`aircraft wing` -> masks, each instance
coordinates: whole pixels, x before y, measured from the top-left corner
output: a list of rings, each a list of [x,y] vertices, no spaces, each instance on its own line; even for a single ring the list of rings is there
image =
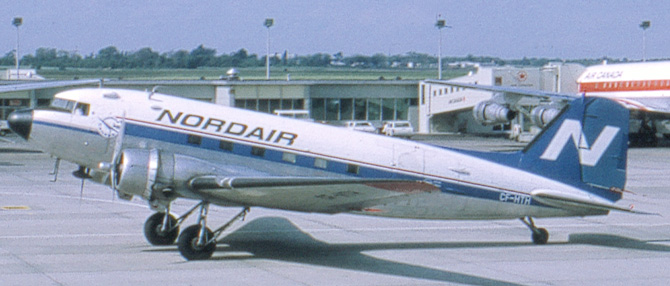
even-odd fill
[[[581,96],[578,94],[573,94],[559,93],[504,86],[496,86],[472,84],[468,83],[463,83],[448,81],[440,81],[430,80],[426,82],[434,82],[456,87],[473,89],[498,93],[503,95],[506,103],[513,104],[525,97],[531,97],[551,100],[570,101]],[[655,97],[639,98],[615,96],[615,95],[598,94],[594,96],[612,99],[628,109],[661,114],[664,118],[670,116],[670,100],[666,97]]]
[[[310,212],[335,213],[353,211],[359,211],[369,207],[423,193],[439,192],[439,187],[422,181],[391,179],[365,179],[331,178],[287,177],[275,177],[253,178],[249,177],[231,178],[212,176],[203,176],[195,178],[190,181],[191,188],[197,193],[215,202],[218,200],[248,206],[257,206],[280,209]]]
[[[615,205],[605,200],[596,198],[591,196],[584,195],[568,194],[561,192],[550,190],[536,190],[531,192],[532,198],[537,201],[548,205],[568,210],[591,209],[606,211],[612,211],[612,210],[632,213],[641,214],[655,214],[646,212],[638,211],[628,208]]]
[[[535,97],[544,99],[559,100],[565,100],[570,101],[580,97],[576,94],[570,94],[550,92],[539,90],[527,89],[515,87],[503,86],[497,86],[473,84],[450,81],[427,80],[427,82],[432,82],[462,88],[467,88],[504,94],[505,98],[515,102],[521,97],[527,96],[530,97]]]
[[[4,85],[0,85],[0,93],[32,90],[41,89],[53,88],[66,87],[73,87],[91,85],[98,85],[102,82],[97,79],[92,79],[88,80],[81,80],[59,81],[41,81],[28,83],[24,83]]]

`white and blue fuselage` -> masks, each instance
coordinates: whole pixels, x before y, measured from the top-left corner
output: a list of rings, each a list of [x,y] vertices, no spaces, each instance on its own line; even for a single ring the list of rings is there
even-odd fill
[[[78,89],[57,94],[56,99],[63,107],[33,111],[29,141],[54,156],[68,160],[90,169],[100,168],[101,163],[113,160],[115,150],[122,149],[155,149],[189,156],[216,166],[216,176],[237,177],[272,177],[368,179],[393,179],[422,182],[433,187],[426,191],[388,187],[389,191],[402,193],[391,200],[381,200],[364,208],[347,210],[352,213],[380,216],[429,219],[505,219],[525,217],[581,216],[606,214],[609,210],[600,208],[565,208],[536,199],[536,193],[560,193],[562,197],[587,198],[599,204],[607,204],[620,198],[618,191],[624,186],[595,186],[591,183],[557,179],[563,170],[558,164],[553,174],[546,174],[555,162],[539,169],[529,165],[529,149],[518,153],[487,155],[433,146],[416,142],[348,130],[316,123],[297,120],[175,97],[138,91],[107,89]],[[308,206],[298,206],[295,202],[298,198],[274,196],[272,200],[259,206],[301,211],[319,211]],[[226,206],[238,205],[247,206],[244,200],[230,201],[220,197],[200,198],[201,193],[185,191],[179,196],[207,200]],[[569,149],[573,144],[568,141],[555,143],[553,139],[547,145]],[[549,146],[534,146],[541,152]],[[568,152],[582,156],[582,152]]]

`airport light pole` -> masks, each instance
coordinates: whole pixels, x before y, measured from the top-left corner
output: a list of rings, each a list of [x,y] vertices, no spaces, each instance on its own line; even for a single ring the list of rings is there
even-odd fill
[[[16,80],[20,79],[19,72],[19,28],[22,24],[22,18],[20,17],[15,17],[13,20],[12,24],[16,27],[17,31],[17,38],[15,54],[15,60]]]
[[[442,17],[438,15],[438,19],[435,25],[438,28],[439,32],[439,37],[438,58],[438,79],[442,80],[442,61],[441,57],[442,41],[442,32],[441,32],[443,28],[450,28],[452,27],[446,25],[446,21],[440,18]]]
[[[647,30],[650,26],[650,21],[644,21],[640,24],[640,28],[642,28],[643,32],[643,47],[642,45],[643,53],[643,62],[646,61],[646,28]]]
[[[274,20],[271,18],[266,18],[264,24],[264,25],[267,29],[267,35],[266,56],[266,79],[269,80],[270,78],[270,63],[269,59],[270,47],[270,33],[269,35],[270,27],[274,25]]]

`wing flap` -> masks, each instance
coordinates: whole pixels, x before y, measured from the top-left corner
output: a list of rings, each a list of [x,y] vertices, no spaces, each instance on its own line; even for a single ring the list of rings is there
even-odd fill
[[[421,181],[388,179],[317,178],[295,177],[271,177],[257,178],[247,177],[233,178],[213,176],[204,176],[192,179],[190,185],[194,192],[212,200],[218,200],[248,206],[257,206],[280,209],[310,212],[335,213],[355,210],[359,211],[367,207],[404,199],[413,194],[439,191],[439,188],[431,184]]]

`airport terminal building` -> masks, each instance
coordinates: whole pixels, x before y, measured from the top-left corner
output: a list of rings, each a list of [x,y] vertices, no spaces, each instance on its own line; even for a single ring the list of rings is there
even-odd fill
[[[226,80],[153,81],[109,80],[102,81],[103,86],[111,88],[122,88],[152,91],[272,114],[275,110],[308,110],[313,120],[337,125],[349,120],[366,120],[378,127],[385,121],[398,120],[407,120],[411,122],[416,132],[425,134],[462,132],[483,133],[499,130],[496,126],[483,127],[472,120],[471,109],[477,103],[491,98],[491,93],[471,90],[456,89],[436,80],[389,80],[355,81],[302,80],[292,81],[283,80],[251,81],[231,79]],[[493,67],[478,67],[477,72],[450,80],[478,84],[512,86],[558,92],[576,92],[576,80],[585,67],[579,65],[558,63],[539,68]],[[25,108],[46,107],[57,92],[82,86],[74,81],[72,86],[44,87],[13,92],[7,91],[0,93],[0,119],[4,120],[14,110]],[[19,81],[0,81],[0,86],[14,84]],[[101,81],[90,81],[87,86],[98,87]]]
[[[209,80],[185,81],[143,81],[114,80],[102,82],[105,87],[144,90],[179,96],[272,114],[276,110],[309,110],[312,120],[338,124],[342,121],[357,120],[367,120],[380,125],[382,121],[395,120],[409,120],[413,117],[416,122],[418,81],[404,80],[356,81],[245,81]],[[16,92],[0,93],[0,118],[5,119],[11,111],[22,108],[47,106],[54,94],[73,87],[59,87]],[[5,82],[5,84],[17,83],[15,82]],[[90,86],[97,86],[100,84],[90,84]]]

